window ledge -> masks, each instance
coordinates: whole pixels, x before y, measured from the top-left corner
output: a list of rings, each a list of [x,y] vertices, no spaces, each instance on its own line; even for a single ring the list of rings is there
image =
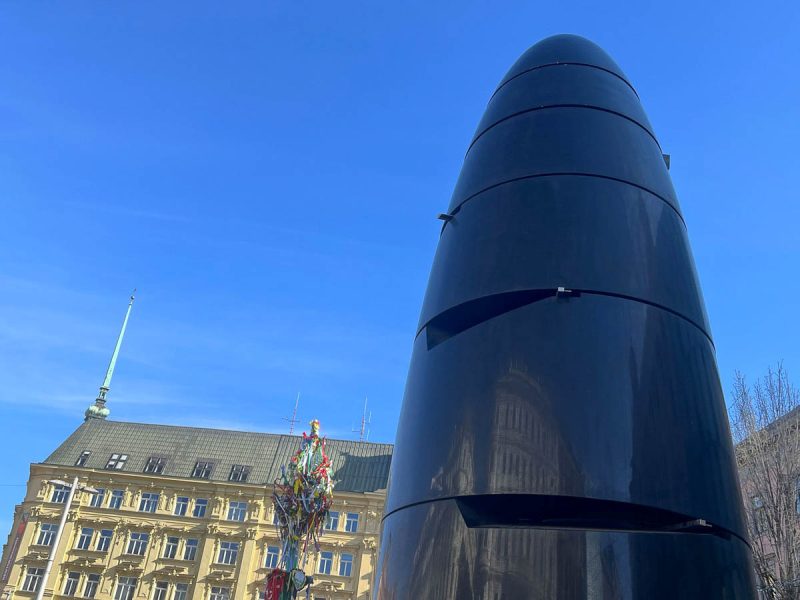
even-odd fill
[[[141,562],[145,559],[145,555],[123,553],[117,557],[120,562]]]

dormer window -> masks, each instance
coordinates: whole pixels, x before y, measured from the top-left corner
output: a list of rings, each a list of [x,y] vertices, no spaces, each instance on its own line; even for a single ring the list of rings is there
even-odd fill
[[[88,459],[91,454],[91,451],[83,451],[76,461],[75,466],[78,467],[84,467]]]
[[[167,459],[163,457],[152,456],[149,457],[144,469],[144,473],[162,474],[166,465]]]
[[[113,470],[122,470],[128,458],[128,454],[123,454],[114,453],[110,457],[105,467],[106,469]]]
[[[231,469],[229,476],[229,481],[236,482],[246,482],[248,478],[250,473],[251,467],[246,465],[240,465],[234,464]]]
[[[192,473],[192,477],[196,478],[209,479],[213,468],[213,463],[209,461],[197,461],[194,468]]]

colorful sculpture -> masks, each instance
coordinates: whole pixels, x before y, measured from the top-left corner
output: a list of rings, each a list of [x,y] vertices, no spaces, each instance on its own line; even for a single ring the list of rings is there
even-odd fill
[[[310,436],[304,432],[300,448],[291,458],[288,464],[281,467],[281,476],[274,482],[273,503],[276,517],[275,522],[281,541],[280,565],[267,576],[264,600],[290,600],[296,598],[299,591],[305,590],[308,599],[313,578],[304,572],[311,549],[319,551],[319,540],[325,520],[332,504],[333,488],[331,462],[325,451],[325,439],[319,436],[319,421],[313,419],[310,423],[311,431]]]

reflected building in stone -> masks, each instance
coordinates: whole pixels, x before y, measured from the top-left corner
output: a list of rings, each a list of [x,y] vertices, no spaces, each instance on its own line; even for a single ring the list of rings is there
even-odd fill
[[[541,41],[519,57],[493,94],[470,145],[444,221],[417,332],[397,434],[381,540],[376,597],[381,600],[532,599],[596,599],[753,598],[751,560],[711,334],[681,212],[662,150],[632,84],[611,57],[580,36],[560,35]]]

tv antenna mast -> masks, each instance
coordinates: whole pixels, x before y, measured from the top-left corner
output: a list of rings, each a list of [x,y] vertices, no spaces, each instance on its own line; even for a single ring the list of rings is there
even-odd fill
[[[298,392],[297,395],[293,413],[291,418],[284,417],[283,419],[289,423],[289,435],[293,435],[294,425],[298,422],[297,415],[298,408],[300,396],[300,392]]]
[[[371,423],[371,412],[367,413],[367,407],[368,399],[366,396],[360,425],[360,429],[352,429],[353,432],[359,432],[359,442],[367,441],[369,436],[369,431],[368,427]]]

